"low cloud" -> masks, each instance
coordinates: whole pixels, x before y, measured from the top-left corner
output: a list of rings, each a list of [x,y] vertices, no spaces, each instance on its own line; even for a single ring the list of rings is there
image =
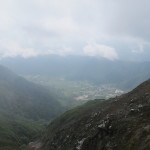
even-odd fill
[[[23,47],[17,43],[13,41],[14,42],[11,42],[7,45],[6,43],[2,43],[0,42],[1,47],[2,47],[0,51],[0,57],[4,58],[7,57],[15,57],[19,56],[24,58],[35,57],[41,55],[55,54],[63,56],[71,54],[73,51],[73,49],[69,47],[63,46],[60,47],[56,49],[39,50],[32,48]]]
[[[87,44],[89,45],[85,46],[83,51],[85,52],[83,53],[89,56],[92,56],[101,57],[111,60],[113,60],[118,59],[118,55],[115,49],[115,48],[109,46],[93,43],[95,44]]]
[[[143,53],[144,52],[144,48],[143,44],[140,44],[131,50],[133,51],[131,52],[136,53]]]
[[[24,48],[20,46],[22,45],[20,45],[16,42],[11,42],[7,45],[6,43],[0,43],[2,48],[1,47],[1,51],[0,56],[3,57],[13,57],[20,56],[25,58],[37,56],[39,54],[38,51],[37,51],[32,48]]]

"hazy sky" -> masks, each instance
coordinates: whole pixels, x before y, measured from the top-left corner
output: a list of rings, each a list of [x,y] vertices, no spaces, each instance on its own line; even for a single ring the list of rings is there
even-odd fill
[[[150,0],[0,0],[0,57],[11,57],[20,56],[27,57],[50,54],[69,55],[77,54],[78,55],[100,56],[111,60],[122,59],[141,59],[149,60],[150,56]]]

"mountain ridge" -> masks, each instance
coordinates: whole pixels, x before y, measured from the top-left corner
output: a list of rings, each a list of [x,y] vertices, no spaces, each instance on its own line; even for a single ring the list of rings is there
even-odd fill
[[[55,150],[53,149],[62,150],[121,150],[119,149],[126,150],[148,150],[150,147],[150,141],[149,137],[150,133],[150,121],[149,117],[150,113],[150,79],[141,84],[136,88],[130,92],[121,96],[107,100],[108,101],[102,100],[97,100],[91,101],[82,106],[80,106],[63,114],[62,116],[54,120],[48,127],[43,138],[43,147],[45,147],[45,150]]]

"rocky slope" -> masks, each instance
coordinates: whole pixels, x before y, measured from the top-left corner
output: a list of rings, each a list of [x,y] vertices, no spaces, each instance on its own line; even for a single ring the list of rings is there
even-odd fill
[[[82,106],[76,108],[65,113],[61,116],[50,123],[43,137],[43,147],[40,149],[51,150],[149,150],[150,148],[150,80],[147,80],[132,91],[128,93],[123,95],[106,101],[104,100],[97,100],[91,101]]]

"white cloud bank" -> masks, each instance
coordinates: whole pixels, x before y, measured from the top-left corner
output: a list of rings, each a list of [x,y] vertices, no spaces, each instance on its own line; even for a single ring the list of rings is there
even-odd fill
[[[13,57],[18,56],[27,57],[40,55],[53,54],[67,55],[72,54],[85,54],[89,53],[90,55],[103,57],[112,60],[114,60],[120,57],[118,49],[114,49],[115,45],[124,43],[138,46],[141,43],[143,43],[143,49],[146,48],[144,44],[150,45],[150,32],[149,28],[150,24],[150,1],[148,0],[85,0],[4,0],[0,0],[0,57]],[[99,43],[105,43],[104,45],[98,46],[98,44],[86,45],[86,41],[93,41]],[[131,55],[138,50],[130,50],[130,48],[125,51],[121,49],[121,53],[127,53]],[[144,50],[140,47],[139,51],[146,52]],[[110,47],[106,45],[112,45]]]
[[[1,43],[0,41],[1,48],[2,48],[0,52],[0,56],[1,58],[12,57],[17,57],[19,56],[24,58],[35,57],[41,55],[55,54],[63,56],[65,56],[72,53],[73,52],[72,48],[63,46],[60,48],[54,50],[52,49],[44,50],[46,51],[41,50],[37,50],[32,48],[24,47],[23,47],[17,43],[13,41],[11,41],[8,45],[5,43]]]
[[[87,56],[91,56],[102,57],[110,60],[114,60],[118,59],[118,55],[115,49],[112,47],[104,45],[102,45],[94,43],[95,44],[88,44],[88,45],[84,47],[84,54],[89,55]]]

